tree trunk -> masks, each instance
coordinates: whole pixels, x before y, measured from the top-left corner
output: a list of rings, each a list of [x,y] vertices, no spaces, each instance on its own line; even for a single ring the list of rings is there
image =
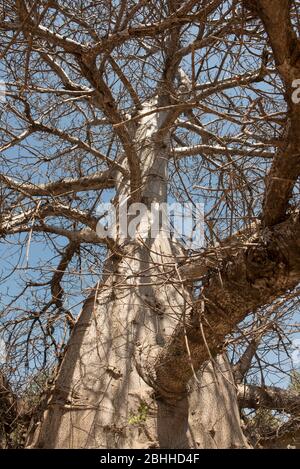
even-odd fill
[[[165,403],[155,395],[155,383],[151,383],[151,366],[178,322],[183,321],[192,298],[192,293],[181,285],[180,278],[168,278],[166,271],[183,255],[180,245],[160,232],[154,238],[127,240],[122,243],[120,256],[110,253],[106,262],[102,281],[94,295],[87,300],[74,329],[52,393],[42,419],[28,440],[28,447],[49,448],[223,448],[248,446],[241,429],[236,390],[229,364],[226,357],[219,357],[214,364],[210,363],[191,380],[187,395],[173,403]],[[149,209],[152,202],[167,202],[167,162],[169,150],[169,138],[158,133],[165,116],[157,113],[140,119],[139,124],[133,131],[133,142],[138,150],[141,165],[142,201]],[[128,182],[121,179],[116,200],[128,194]],[[142,112],[148,111],[156,102],[143,107]]]

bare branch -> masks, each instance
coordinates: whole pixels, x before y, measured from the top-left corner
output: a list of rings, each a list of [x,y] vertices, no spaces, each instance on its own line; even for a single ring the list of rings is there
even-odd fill
[[[300,411],[300,395],[296,392],[275,387],[266,386],[262,387],[251,384],[238,384],[238,394],[239,404],[241,408],[259,409],[260,408],[270,409],[284,412],[295,415],[299,415]]]
[[[75,179],[66,178],[59,181],[42,184],[27,183],[23,182],[18,182],[14,179],[0,173],[0,181],[7,186],[15,190],[21,190],[22,192],[31,196],[54,196],[65,195],[76,192],[95,190],[106,189],[115,187],[114,171],[108,170],[110,171],[95,173],[89,176],[85,176],[81,178]]]
[[[229,256],[228,260],[217,273],[211,273],[200,298],[194,307],[186,327],[179,323],[169,342],[159,356],[155,364],[155,376],[153,382],[160,395],[167,400],[179,400],[186,391],[186,386],[192,375],[192,368],[189,362],[189,357],[185,345],[185,332],[189,342],[193,369],[198,370],[209,358],[205,341],[212,355],[221,352],[227,334],[233,331],[234,327],[250,312],[262,306],[270,303],[277,297],[296,286],[300,279],[300,247],[299,242],[300,232],[299,213],[285,222],[274,227],[272,232],[268,233],[268,242],[263,232],[259,233],[255,244],[242,250],[239,255],[233,258]],[[268,281],[270,268],[272,272],[272,283]],[[205,342],[201,333],[204,329]],[[202,313],[203,302],[205,306]]]

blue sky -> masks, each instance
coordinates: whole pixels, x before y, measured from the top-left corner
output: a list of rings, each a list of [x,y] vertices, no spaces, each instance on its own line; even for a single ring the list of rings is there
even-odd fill
[[[8,237],[5,243],[0,243],[0,279],[4,279],[13,266],[18,265],[19,269],[0,285],[0,300],[6,304],[21,292],[26,282],[31,281],[44,281],[50,278],[49,272],[53,272],[59,261],[59,255],[54,253],[51,241],[45,242],[45,238],[36,236],[30,238],[29,234],[24,234],[14,237]],[[76,152],[68,154],[68,158],[63,158],[62,165],[54,163],[37,163],[40,156],[47,149],[46,153],[48,158],[63,149],[62,145],[50,142],[52,146],[49,151],[49,142],[47,137],[41,135],[37,137],[31,136],[21,144],[5,152],[5,158],[0,163],[0,170],[22,181],[30,180],[37,183],[44,181],[46,176],[57,180],[66,176],[71,176],[76,171],[72,165],[72,156],[78,156]],[[78,263],[73,263],[70,267],[75,271],[71,274],[72,282],[71,294],[66,301],[66,306],[72,310],[75,316],[79,312],[81,303],[87,293],[87,288],[91,288],[101,275],[100,263],[93,265],[91,261],[81,266],[82,275],[78,274],[80,267]],[[229,98],[235,100],[239,99],[239,105],[244,107],[246,112],[250,96],[253,100],[261,94],[274,93],[272,84],[254,84],[251,94],[248,90],[244,92],[244,98],[237,97],[234,89],[227,92]],[[75,118],[73,113],[69,116],[60,115],[58,119],[59,127],[63,129],[73,126],[82,138],[87,137],[81,127],[82,117],[78,114]],[[38,298],[25,296],[17,301],[11,311],[10,315],[16,317],[24,310],[29,312],[35,309],[34,302],[38,303]],[[193,192],[194,200],[205,204],[206,215],[210,212],[214,201],[211,194],[198,194],[191,186],[189,172],[183,176],[183,181]],[[260,196],[263,192],[263,180],[256,184],[250,168],[248,174],[253,183],[253,189],[256,199],[254,205],[254,215],[258,215],[261,201]],[[211,57],[209,64],[212,78],[217,71],[222,55],[226,53],[227,44],[220,44],[219,54]],[[237,67],[237,71],[241,72],[254,68],[250,53],[244,55]],[[96,168],[92,158],[87,158],[84,162],[82,168],[84,172],[93,172]],[[199,157],[186,158],[185,166],[190,170],[199,164]],[[203,183],[209,187],[217,183],[217,176],[209,174]],[[95,138],[96,144],[101,148],[107,149],[109,141],[102,142],[100,131]],[[236,129],[228,122],[223,128],[223,134],[229,135]],[[56,247],[62,250],[66,243],[64,238],[56,237],[55,241]],[[13,129],[21,128],[20,121],[10,117],[9,122]],[[203,123],[211,122],[211,129],[215,128],[213,122],[214,116],[208,114],[203,117]],[[108,202],[113,195],[111,191],[105,191],[102,196],[102,202]],[[38,97],[40,106],[45,105],[50,97],[46,94]],[[187,56],[182,66],[187,70],[191,68],[191,56]],[[257,168],[265,172],[269,162],[263,163],[257,159]],[[93,198],[86,194],[84,198],[84,206],[90,206]],[[275,363],[279,360],[275,352],[270,352],[269,359]],[[218,222],[220,230],[227,228],[226,221],[221,223],[222,211]],[[147,92],[152,87],[155,80],[145,80]],[[105,250],[97,249],[97,255],[101,261],[104,257]],[[120,90],[120,82],[115,82],[113,86],[116,95]],[[0,63],[0,77],[5,78],[6,71]],[[232,70],[228,64],[228,73],[224,73],[221,78],[231,76]],[[41,299],[46,289],[42,286],[38,288]],[[255,43],[248,49],[258,55]],[[178,176],[174,175],[175,186],[179,187],[180,183]],[[183,191],[178,192],[183,202],[187,198]],[[111,151],[116,154],[119,150],[114,142]],[[220,107],[224,105],[224,97],[219,97],[219,103]],[[169,195],[169,201],[175,200],[174,192]],[[37,266],[42,267],[42,274],[36,271]],[[189,35],[195,34],[195,30],[190,27]],[[242,226],[244,222],[242,219],[236,223]],[[125,107],[128,103],[125,98],[122,102]],[[295,314],[295,321],[299,319],[299,314]],[[0,103],[0,110],[5,105],[5,103]],[[234,40],[234,33],[228,40]],[[249,168],[254,163],[252,158]],[[140,92],[144,93],[141,86]],[[48,294],[45,299],[50,299]],[[198,143],[195,137],[194,143]]]

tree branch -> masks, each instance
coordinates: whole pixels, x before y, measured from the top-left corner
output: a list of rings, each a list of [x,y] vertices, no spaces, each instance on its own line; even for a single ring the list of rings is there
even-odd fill
[[[276,387],[265,386],[263,387],[250,384],[239,384],[237,387],[238,398],[240,407],[243,408],[258,409],[263,408],[286,412],[291,414],[298,415],[300,414],[300,396],[298,392],[283,389]]]
[[[44,196],[48,195],[56,196],[68,194],[73,192],[77,192],[113,188],[115,185],[114,171],[109,170],[109,171],[95,173],[89,176],[85,176],[77,179],[71,179],[69,178],[58,181],[42,184],[26,183],[19,182],[5,175],[0,173],[0,181],[8,187],[18,191],[19,190],[31,196]]]
[[[290,217],[287,221],[276,226],[272,230],[263,230],[258,233],[256,239],[248,246],[242,246],[236,256],[230,256],[230,251],[218,271],[210,271],[201,296],[184,322],[180,321],[169,341],[156,360],[152,377],[153,385],[161,397],[170,401],[182,398],[186,392],[188,383],[193,374],[193,369],[198,370],[209,359],[208,346],[211,355],[216,355],[222,351],[226,336],[234,330],[235,326],[251,312],[262,306],[270,303],[290,289],[296,287],[300,280],[300,232],[299,213]],[[189,344],[189,354],[186,345],[186,339]]]
[[[266,188],[263,209],[263,223],[267,226],[271,226],[284,220],[286,216],[287,207],[292,194],[293,188],[300,174],[300,104],[293,102],[292,95],[293,91],[292,82],[300,77],[300,42],[293,29],[290,13],[291,5],[290,0],[244,0],[244,5],[260,18],[268,35],[273,52],[277,70],[285,85],[285,96],[288,106],[288,124],[284,134],[285,144],[284,148],[279,150],[274,158],[272,166],[266,181]]]
[[[273,152],[267,151],[260,149],[251,149],[231,148],[227,146],[198,144],[193,146],[187,147],[179,147],[173,150],[172,154],[178,158],[180,158],[187,156],[198,155],[202,153],[212,155],[221,155],[240,156],[244,156],[264,158],[273,158],[275,153]]]
[[[257,348],[261,340],[261,336],[259,334],[255,339],[251,340],[246,349],[238,361],[233,367],[233,373],[236,383],[241,383],[245,377],[249,369],[250,369],[253,358],[256,354]]]

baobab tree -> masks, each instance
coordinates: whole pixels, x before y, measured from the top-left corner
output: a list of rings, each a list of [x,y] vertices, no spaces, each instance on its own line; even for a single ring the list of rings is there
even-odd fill
[[[285,431],[297,432],[299,423],[299,397],[296,391],[273,386],[265,379],[271,366],[288,374],[279,354],[290,351],[292,334],[297,332],[297,288],[300,277],[300,232],[297,182],[300,172],[300,83],[299,0],[192,0],[48,1],[18,0],[3,2],[1,12],[1,78],[7,89],[1,104],[1,238],[4,249],[10,249],[11,272],[2,272],[3,282],[17,278],[24,283],[13,299],[3,296],[1,326],[14,372],[22,375],[56,365],[42,412],[30,427],[26,446],[40,448],[247,448],[254,444],[246,430],[249,409],[283,412],[288,417],[281,426]],[[151,208],[176,202],[196,208],[204,204],[203,230],[205,242],[198,246],[168,230],[151,231]],[[105,223],[108,201],[117,211],[114,235]],[[134,236],[119,236],[123,216],[134,223]],[[80,314],[74,303],[85,297]],[[137,206],[146,208],[136,219]],[[42,259],[31,259],[35,249]]]

